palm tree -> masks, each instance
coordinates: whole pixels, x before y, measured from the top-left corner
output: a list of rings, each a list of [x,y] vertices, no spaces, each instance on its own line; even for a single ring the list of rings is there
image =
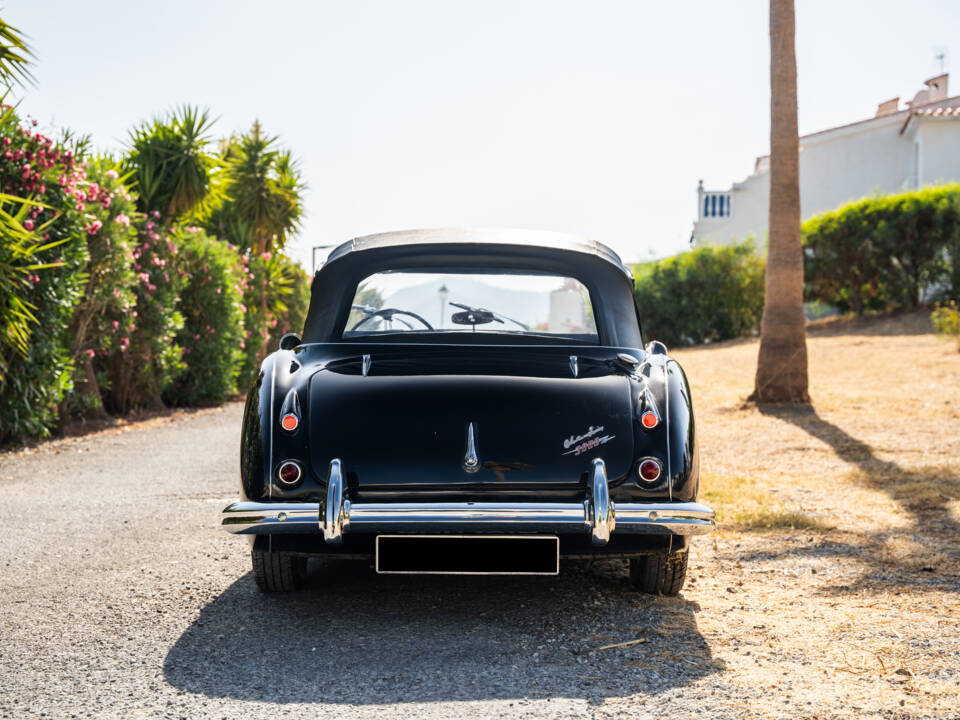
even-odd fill
[[[167,116],[143,123],[131,132],[130,149],[125,161],[126,169],[133,171],[139,197],[140,211],[156,210],[164,214],[166,220],[174,220],[188,213],[204,199],[209,190],[212,170],[216,161],[205,150],[209,142],[208,133],[213,123],[207,111],[187,105],[176,109]]]
[[[793,0],[770,0],[771,86],[771,140],[769,218],[769,248],[765,284],[765,300],[755,388],[751,398],[758,402],[808,402],[807,356],[803,304],[803,264],[799,186],[799,151],[797,109],[797,76],[795,50],[795,16]]]
[[[276,138],[265,135],[259,122],[255,121],[250,132],[238,138],[234,137],[225,142],[220,157],[222,173],[216,184],[216,198],[204,214],[203,222],[210,231],[258,254],[283,248],[289,236],[299,228],[303,212],[302,196],[305,186],[301,179],[299,167],[289,151],[276,149]]]
[[[35,82],[27,67],[33,55],[32,51],[26,42],[21,31],[0,19],[0,83],[8,87],[14,84],[22,85]]]

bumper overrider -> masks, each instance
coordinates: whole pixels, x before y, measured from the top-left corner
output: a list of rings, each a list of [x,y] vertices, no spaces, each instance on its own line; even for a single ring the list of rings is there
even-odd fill
[[[418,532],[587,533],[595,546],[607,545],[613,533],[698,535],[713,531],[715,512],[706,505],[688,502],[614,503],[610,499],[605,465],[602,459],[594,459],[585,499],[578,503],[495,503],[473,502],[449,503],[353,503],[345,497],[345,480],[340,459],[333,459],[329,465],[326,498],[323,503],[241,501],[230,505],[222,511],[222,526],[230,532],[237,534],[306,534],[322,532],[327,545],[339,545],[345,533]]]

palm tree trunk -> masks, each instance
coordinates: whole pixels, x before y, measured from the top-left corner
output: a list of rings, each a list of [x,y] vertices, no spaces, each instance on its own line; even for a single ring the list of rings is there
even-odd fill
[[[758,402],[808,402],[807,356],[803,307],[803,260],[800,223],[798,122],[797,117],[797,76],[795,50],[795,20],[793,0],[770,0],[771,84],[771,145],[769,213],[769,248],[765,282],[765,301],[755,389],[751,398]]]

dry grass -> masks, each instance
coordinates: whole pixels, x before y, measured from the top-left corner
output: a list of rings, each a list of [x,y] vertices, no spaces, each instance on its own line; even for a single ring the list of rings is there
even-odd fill
[[[721,526],[715,536],[695,542],[686,600],[698,603],[697,626],[730,694],[738,699],[738,717],[960,718],[960,405],[960,354],[934,336],[925,316],[918,314],[863,322],[835,321],[810,330],[809,345],[812,408],[752,407],[743,402],[751,391],[758,342],[742,341],[676,352],[693,386],[701,442],[703,499],[717,507]]]
[[[739,476],[711,476],[703,480],[702,499],[716,510],[718,522],[722,529],[745,531],[808,530],[824,531],[833,528],[829,524],[814,516],[789,507],[780,502],[757,481]]]

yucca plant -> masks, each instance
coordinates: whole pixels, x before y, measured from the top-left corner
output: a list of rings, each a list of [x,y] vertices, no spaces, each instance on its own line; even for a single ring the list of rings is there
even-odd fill
[[[209,140],[208,134],[213,124],[208,111],[189,106],[181,106],[165,117],[158,117],[135,128],[131,133],[129,151],[125,160],[126,168],[132,171],[140,201],[140,211],[157,210],[164,214],[164,220],[171,221],[183,216],[205,199],[210,187],[211,173],[216,161],[206,150]]]
[[[31,230],[24,227],[24,222],[31,208],[37,206],[36,202],[0,193],[0,381],[2,381],[7,367],[7,358],[14,353],[26,357],[33,326],[38,323],[34,313],[35,307],[26,297],[26,290],[37,276],[35,272],[54,267],[60,264],[39,262],[38,255],[66,241],[64,240],[46,242],[41,239],[52,220]]]
[[[299,229],[303,211],[302,195],[305,188],[298,165],[289,151],[276,148],[277,138],[264,133],[259,122],[255,122],[248,134],[226,140],[222,147],[213,200],[202,214],[202,223],[209,231],[259,255],[282,249],[292,233]]]

